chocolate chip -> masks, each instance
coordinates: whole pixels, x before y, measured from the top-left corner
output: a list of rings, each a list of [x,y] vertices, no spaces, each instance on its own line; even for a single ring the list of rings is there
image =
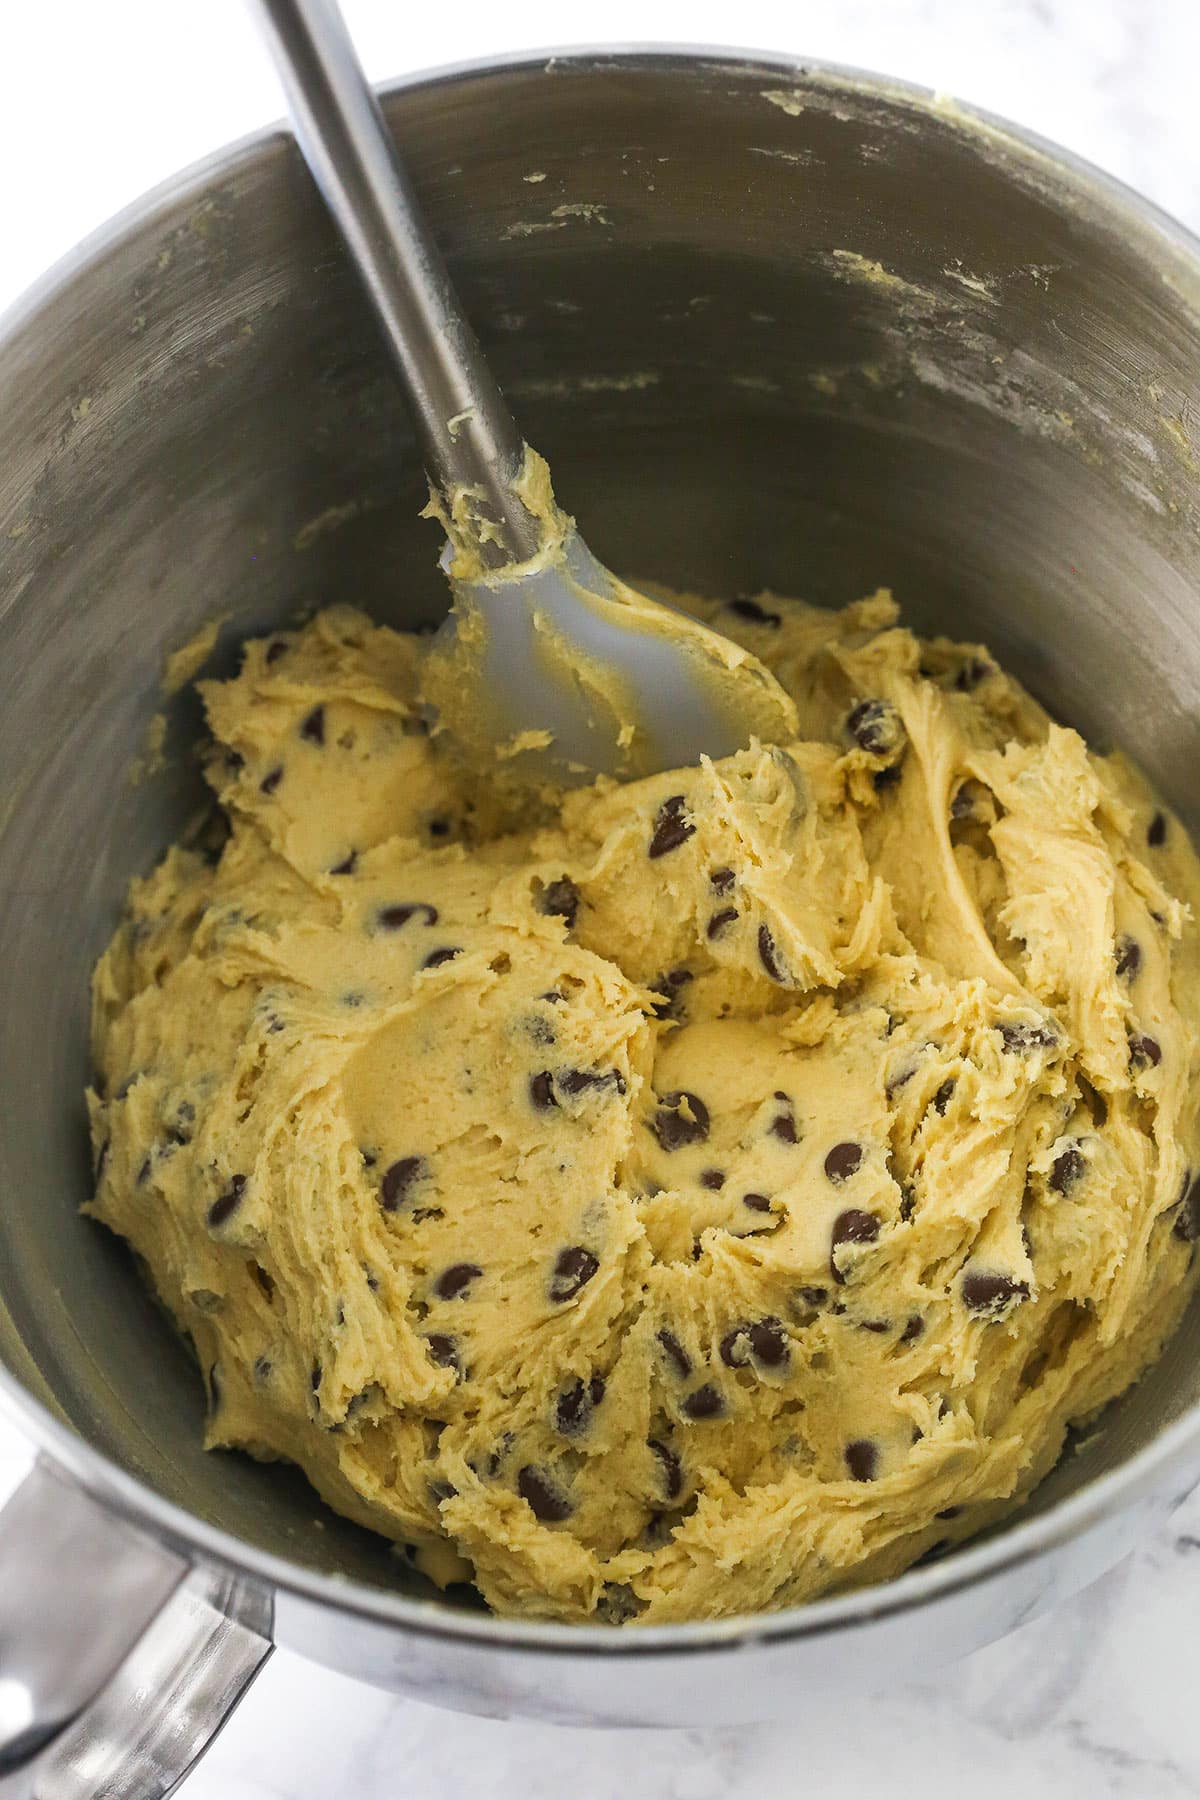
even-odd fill
[[[685,1378],[691,1373],[692,1365],[691,1359],[678,1339],[669,1329],[663,1328],[657,1332],[657,1341],[680,1377]]]
[[[751,599],[736,599],[726,603],[728,608],[743,620],[775,629],[781,625],[781,615],[763,608],[759,603]]]
[[[558,1103],[553,1090],[553,1080],[550,1070],[541,1070],[530,1076],[528,1085],[531,1102],[538,1110],[546,1111],[557,1107]]]
[[[1053,1162],[1047,1184],[1053,1191],[1064,1194],[1075,1184],[1084,1173],[1086,1166],[1085,1159],[1078,1145],[1072,1145],[1060,1152]]]
[[[742,1195],[742,1203],[748,1208],[760,1213],[769,1213],[771,1209],[771,1201],[767,1195],[755,1191]]]
[[[453,1369],[461,1373],[461,1366],[457,1342],[452,1336],[440,1333],[431,1333],[426,1339],[427,1351],[432,1361],[439,1366]]]
[[[877,1445],[871,1439],[855,1439],[846,1444],[844,1451],[845,1463],[852,1479],[858,1482],[868,1482],[874,1480],[877,1473],[879,1457]]]
[[[1140,1033],[1131,1036],[1129,1041],[1131,1066],[1135,1068],[1160,1065],[1162,1058],[1162,1049],[1158,1041],[1148,1034]]]
[[[780,1320],[773,1316],[753,1322],[749,1328],[750,1346],[755,1359],[767,1367],[779,1367],[787,1361],[790,1353],[789,1340]]]
[[[289,647],[285,641],[276,639],[268,645],[265,655],[265,662],[267,666],[273,665],[280,657],[286,653]]]
[[[994,665],[979,658],[972,658],[960,668],[954,683],[956,689],[961,692],[972,692],[987,676],[994,672]]]
[[[210,1229],[216,1229],[222,1226],[240,1205],[246,1188],[246,1175],[236,1174],[231,1177],[228,1188],[209,1208],[207,1222]]]
[[[682,1089],[664,1095],[651,1123],[651,1129],[661,1148],[668,1153],[689,1145],[706,1141],[708,1137],[710,1120],[706,1106],[696,1095]],[[686,1103],[687,1113],[682,1110]]]
[[[568,1389],[559,1394],[555,1409],[555,1422],[557,1430],[564,1435],[578,1435],[588,1427],[592,1413],[604,1397],[606,1384],[601,1376],[593,1375],[587,1383],[581,1377]]]
[[[302,738],[319,746],[325,746],[325,710],[323,705],[318,705],[312,709],[302,722],[299,732]]]
[[[560,1304],[574,1297],[597,1273],[599,1266],[598,1258],[583,1246],[568,1246],[558,1253],[548,1288],[549,1296],[552,1302]]]
[[[856,704],[846,719],[846,732],[867,754],[878,755],[889,754],[898,748],[904,740],[904,728],[896,708],[888,702],[880,699],[865,699]]]
[[[282,765],[278,765],[262,778],[259,784],[261,793],[268,796],[274,793],[280,784],[284,771]]]
[[[709,883],[714,892],[723,896],[733,890],[735,883],[735,873],[731,867],[723,867],[709,872]]]
[[[706,935],[710,941],[723,935],[727,928],[738,919],[739,915],[738,909],[734,907],[726,907],[712,914],[707,922]]]
[[[827,1290],[823,1287],[812,1285],[801,1286],[797,1291],[798,1296],[805,1305],[812,1307],[820,1306],[827,1299]]]
[[[953,820],[960,821],[973,817],[975,809],[975,783],[966,780],[956,791],[951,802],[950,814]]]
[[[774,937],[766,924],[760,924],[757,935],[757,944],[760,961],[771,980],[781,985],[789,985],[790,978],[779,956]]]
[[[649,858],[656,859],[682,845],[695,831],[695,826],[686,816],[684,795],[680,794],[669,797],[664,801],[657,815],[648,851]]]
[[[437,923],[439,916],[438,910],[427,903],[411,903],[393,903],[380,908],[376,915],[376,923],[379,929],[390,932],[402,929],[413,918],[420,915],[419,923],[429,928]]]
[[[529,1505],[539,1521],[545,1523],[560,1522],[570,1516],[572,1509],[569,1502],[550,1476],[531,1465],[527,1465],[519,1471],[516,1484],[518,1493]]]
[[[834,1145],[827,1154],[824,1161],[824,1171],[828,1179],[835,1184],[840,1184],[853,1176],[860,1168],[864,1159],[864,1151],[861,1145],[852,1141],[843,1141]]]
[[[414,1182],[425,1172],[424,1159],[418,1155],[412,1155],[397,1160],[388,1167],[381,1181],[381,1199],[384,1212],[397,1212],[404,1203]]]
[[[719,1390],[710,1383],[705,1383],[686,1397],[682,1403],[681,1410],[685,1416],[694,1421],[710,1420],[722,1416],[725,1410],[724,1400]]]
[[[347,876],[354,874],[357,863],[357,851],[352,849],[344,859],[330,869],[330,875]]]
[[[1159,809],[1154,813],[1147,827],[1146,840],[1149,846],[1155,848],[1162,847],[1165,843],[1167,835],[1167,822],[1166,815]]]
[[[876,1216],[863,1210],[851,1208],[840,1213],[834,1223],[831,1235],[831,1271],[838,1284],[844,1283],[845,1278],[838,1267],[837,1256],[838,1250],[845,1244],[870,1244],[877,1240],[881,1224]]]
[[[648,1447],[660,1462],[661,1466],[665,1495],[668,1500],[674,1500],[680,1496],[683,1486],[682,1465],[679,1457],[667,1444],[657,1439],[648,1439]]]
[[[1029,1284],[1002,1272],[971,1269],[963,1274],[961,1286],[962,1299],[968,1310],[977,1314],[997,1314],[1005,1310],[1010,1302],[1029,1298]]]
[[[925,1328],[925,1320],[918,1314],[911,1314],[907,1320],[898,1341],[905,1344],[915,1342],[923,1335]]]
[[[935,1093],[931,1103],[933,1108],[940,1116],[944,1116],[947,1107],[956,1087],[956,1078],[950,1077],[943,1081]]]
[[[447,1268],[438,1277],[434,1284],[435,1295],[440,1299],[448,1301],[462,1296],[470,1285],[483,1274],[481,1267],[471,1263],[458,1263]]]
[[[1192,1183],[1189,1171],[1185,1176],[1179,1210],[1172,1226],[1173,1234],[1180,1241],[1190,1244],[1200,1238],[1200,1179]]]
[[[443,816],[436,816],[428,821],[427,830],[430,837],[434,839],[442,839],[449,836],[452,828],[451,820]]]
[[[625,1095],[626,1083],[620,1071],[613,1069],[603,1070],[570,1068],[559,1072],[554,1078],[555,1085],[568,1095],[574,1096],[594,1088],[613,1087],[618,1095]]]
[[[1139,943],[1131,935],[1125,934],[1117,939],[1115,947],[1115,970],[1118,977],[1136,978],[1140,970],[1142,961],[1142,952]]]
[[[709,1168],[702,1171],[699,1176],[699,1184],[706,1189],[712,1191],[719,1191],[723,1188],[726,1177],[724,1171],[717,1168]]]
[[[887,1333],[891,1328],[889,1319],[873,1319],[871,1320],[861,1320],[857,1322],[858,1329],[881,1335]]]
[[[1025,1021],[999,1023],[996,1027],[1002,1040],[1005,1051],[1013,1053],[1022,1053],[1037,1047],[1056,1047],[1059,1041],[1057,1035],[1049,1026]]]
[[[431,952],[425,957],[420,965],[421,970],[437,968],[453,960],[462,954],[462,946],[442,946]]]
[[[787,1145],[795,1145],[799,1142],[794,1116],[790,1112],[777,1115],[773,1120],[769,1128],[771,1134]]]
[[[565,875],[547,884],[541,891],[536,902],[536,911],[547,916],[559,916],[563,918],[568,932],[574,928],[581,899],[580,892],[574,881]]]
[[[681,1009],[679,997],[682,989],[694,979],[693,973],[685,968],[677,968],[655,979],[650,985],[653,991],[663,997],[652,1008],[653,1014],[657,1019],[677,1018]]]

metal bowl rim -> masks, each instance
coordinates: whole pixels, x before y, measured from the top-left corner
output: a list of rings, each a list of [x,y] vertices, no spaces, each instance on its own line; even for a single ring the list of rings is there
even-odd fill
[[[420,1636],[539,1654],[626,1656],[692,1654],[754,1644],[772,1645],[856,1628],[933,1603],[1043,1555],[1163,1486],[1165,1473],[1200,1450],[1200,1401],[1127,1461],[1036,1518],[1016,1522],[936,1563],[912,1569],[890,1581],[780,1611],[619,1631],[609,1627],[523,1620],[464,1611],[319,1572],[257,1548],[167,1500],[74,1432],[9,1373],[0,1367],[0,1409],[59,1467],[113,1511],[180,1553],[321,1606]],[[419,71],[379,85],[382,99],[475,78],[542,72],[548,75],[674,69],[682,76],[725,73],[853,92],[859,97],[914,109],[985,137],[1008,156],[1015,171],[1056,180],[1063,195],[1110,222],[1151,259],[1173,250],[1200,339],[1200,238],[1124,183],[1028,129],[955,99],[952,108],[929,88],[817,59],[690,45],[617,45],[496,55]],[[152,225],[215,183],[290,147],[290,131],[278,121],[247,134],[158,183],[72,247],[0,315],[0,357],[66,291],[134,231]]]

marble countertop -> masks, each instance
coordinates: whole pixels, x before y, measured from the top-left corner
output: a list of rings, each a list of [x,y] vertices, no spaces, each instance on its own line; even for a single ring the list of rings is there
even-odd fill
[[[756,1800],[763,1794],[971,1796],[971,1800],[1053,1800],[1078,1791],[1101,1800],[1174,1800],[1200,1794],[1200,1710],[1195,1697],[1195,1622],[1200,1616],[1200,1489],[1159,1533],[1113,1573],[1044,1619],[931,1679],[898,1668],[890,1691],[837,1704],[799,1694],[790,1723],[744,1730],[606,1733],[460,1718],[374,1692],[279,1651],[185,1790],[187,1800],[308,1800],[327,1796],[552,1800],[567,1790],[582,1800]],[[735,12],[700,0],[582,0],[565,16],[559,0],[527,0],[505,10],[470,0],[415,16],[390,0],[346,0],[345,9],[374,77],[509,48],[562,44],[567,18],[574,41],[741,42],[883,70],[957,95],[1024,123],[1102,164],[1200,231],[1200,122],[1193,91],[1200,46],[1200,9],[1182,0],[842,0],[835,6],[797,6],[784,0],[741,0]],[[0,166],[22,170],[6,196],[6,230],[0,248],[0,303],[6,302],[91,227],[173,169],[280,112],[276,86],[237,0],[173,9],[156,0],[55,0],[10,10],[0,81]],[[20,1439],[0,1425],[0,1500],[30,1460]]]

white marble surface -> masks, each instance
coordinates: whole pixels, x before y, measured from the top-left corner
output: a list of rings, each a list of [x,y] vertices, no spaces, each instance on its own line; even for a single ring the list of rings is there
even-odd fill
[[[752,1800],[766,1794],[971,1796],[971,1800],[1059,1800],[1066,1792],[1110,1800],[1175,1800],[1200,1794],[1200,1709],[1196,1697],[1196,1621],[1200,1616],[1200,1491],[1135,1557],[1074,1601],[1005,1641],[930,1679],[900,1667],[887,1694],[797,1700],[789,1723],[755,1730],[613,1734],[464,1719],[375,1693],[279,1652],[202,1766],[186,1783],[187,1800],[311,1800],[495,1796],[499,1799]],[[528,0],[504,7],[467,0],[413,14],[394,0],[347,0],[346,10],[375,77],[506,48],[607,40],[736,42],[824,57],[905,76],[1005,113],[1094,159],[1200,230],[1200,126],[1195,101],[1200,11],[1191,0],[740,0],[736,8],[693,0]],[[8,300],[82,234],[158,178],[279,111],[274,83],[236,0],[181,7],[158,0],[42,0],[36,5],[9,0],[0,70],[0,166],[8,171],[0,255],[0,303]],[[28,1452],[0,1426],[0,1496],[19,1479]]]

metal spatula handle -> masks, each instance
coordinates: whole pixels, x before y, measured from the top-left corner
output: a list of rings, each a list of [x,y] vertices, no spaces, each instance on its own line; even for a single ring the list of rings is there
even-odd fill
[[[334,0],[252,0],[284,86],[297,140],[364,283],[410,401],[428,476],[443,494],[462,485],[480,490],[484,511],[495,521],[496,537],[478,546],[490,567],[525,559],[538,547],[537,526],[512,488],[523,457],[523,440],[454,293],[444,262],[421,216],[416,199]]]

